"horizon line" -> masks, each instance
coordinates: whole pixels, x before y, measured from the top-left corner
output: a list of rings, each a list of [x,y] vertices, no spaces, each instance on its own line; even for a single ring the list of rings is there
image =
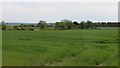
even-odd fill
[[[5,21],[5,23],[38,23],[38,22],[20,22],[20,21]],[[92,21],[92,22],[119,22],[119,21]],[[55,21],[55,22],[48,22],[46,21],[46,23],[55,23],[55,22],[60,22],[60,21]],[[79,24],[81,21],[77,21]],[[85,21],[87,21],[86,19]],[[73,20],[72,22],[74,22]],[[88,20],[91,21],[91,20]],[[83,20],[82,20],[83,21]]]

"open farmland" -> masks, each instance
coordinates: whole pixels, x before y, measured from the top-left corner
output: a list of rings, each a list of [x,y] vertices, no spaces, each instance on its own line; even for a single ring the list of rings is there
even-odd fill
[[[94,66],[97,64],[95,63],[101,64],[104,66],[117,66],[118,64],[118,44],[119,40],[118,35],[118,30],[116,29],[106,29],[102,30],[103,29],[99,30],[44,30],[34,31],[30,31],[24,30],[26,31],[18,30],[7,30],[3,31],[2,35],[3,39],[2,38],[3,50],[3,66]]]

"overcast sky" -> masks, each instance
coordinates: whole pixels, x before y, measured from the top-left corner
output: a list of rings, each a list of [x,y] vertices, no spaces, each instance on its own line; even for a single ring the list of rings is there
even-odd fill
[[[0,2],[118,2],[120,0],[0,0]]]
[[[12,22],[38,22],[40,20],[46,20],[48,22],[52,22],[59,21],[65,19],[67,19],[75,21],[81,21],[85,20],[98,21],[117,21],[118,19],[118,5],[117,0],[115,1],[117,2],[112,2],[113,1],[114,0],[109,0],[110,2],[106,2],[109,1],[107,0],[106,1],[105,3],[104,1],[106,0],[103,0],[103,2],[19,2],[20,3],[16,2],[10,2],[2,3],[2,17],[5,21]],[[94,1],[96,0],[91,0]]]

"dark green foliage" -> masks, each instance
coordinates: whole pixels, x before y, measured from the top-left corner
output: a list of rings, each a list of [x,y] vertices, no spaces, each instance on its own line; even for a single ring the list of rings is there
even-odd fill
[[[3,21],[1,22],[2,26],[2,30],[6,30],[6,26],[5,21]]]
[[[62,30],[71,29],[73,28],[73,24],[71,20],[70,20],[64,19],[66,20],[61,20],[61,22],[56,22],[55,24],[55,28]]]
[[[13,29],[16,30],[21,30],[21,27],[17,26],[14,26]]]
[[[81,21],[80,26],[81,29],[85,29],[85,21]]]
[[[95,29],[96,27],[93,23],[93,22],[88,20],[85,22],[86,21],[81,21],[80,25],[77,21],[72,22],[71,20],[64,19],[66,20],[62,20],[61,22],[56,22],[55,24],[55,28],[62,30],[73,29],[79,29],[77,28],[84,29]]]
[[[48,23],[45,21],[41,20],[37,23],[39,24],[29,24],[27,25],[23,24],[16,26],[15,25],[13,29],[18,30],[31,30],[32,31],[37,28],[38,30],[38,28],[41,29],[56,29],[63,30],[78,29],[96,29],[100,30],[100,27],[118,27],[119,25],[119,23],[117,22],[93,22],[89,20],[85,21],[81,21],[79,24],[77,21],[72,22],[72,20],[65,19],[63,20],[59,21],[61,22],[52,23]],[[7,26],[4,26],[4,30],[6,27]]]
[[[73,23],[74,25],[78,25],[80,24],[76,21],[74,21]]]
[[[39,21],[38,25],[40,28],[41,29],[46,29],[47,28],[47,24],[46,21],[41,21],[43,20]]]

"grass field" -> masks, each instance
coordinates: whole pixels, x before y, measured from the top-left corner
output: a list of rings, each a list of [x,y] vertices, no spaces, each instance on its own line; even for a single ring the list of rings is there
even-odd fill
[[[117,66],[118,64],[118,40],[119,42],[118,35],[118,30],[114,29],[106,29],[102,30],[49,30],[31,31],[18,31],[10,30],[12,31],[7,30],[3,31],[3,66],[54,66],[95,66],[96,64],[97,63],[101,64],[104,66]]]
[[[2,65],[2,30],[0,30],[0,68]]]

